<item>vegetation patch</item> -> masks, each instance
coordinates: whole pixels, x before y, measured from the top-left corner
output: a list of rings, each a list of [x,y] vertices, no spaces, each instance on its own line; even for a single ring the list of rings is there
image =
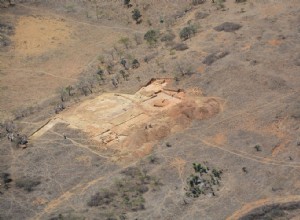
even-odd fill
[[[25,177],[19,179],[17,179],[15,184],[16,186],[16,187],[24,189],[25,191],[29,192],[33,191],[35,187],[39,185],[41,182],[39,180]]]
[[[193,163],[193,165],[194,173],[190,175],[187,179],[187,185],[185,189],[186,191],[186,196],[194,198],[200,197],[198,196],[202,195],[210,195],[215,196],[215,192],[218,188],[220,186],[221,176],[223,172],[224,171],[220,170],[203,165],[199,163]]]
[[[242,25],[230,22],[225,22],[220,25],[214,28],[214,30],[218,31],[218,32],[222,31],[227,32],[233,32],[240,29],[242,26]]]
[[[180,34],[180,38],[181,40],[185,40],[189,39],[197,33],[197,29],[195,25],[190,25],[186,27],[185,27],[180,31],[179,36]]]
[[[221,59],[229,54],[229,52],[225,51],[224,52],[214,53],[213,53],[209,55],[203,60],[203,64],[210,65],[214,63],[216,61],[220,59]]]
[[[158,40],[159,36],[159,31],[155,30],[149,30],[144,36],[144,40],[146,40],[149,45],[152,46],[156,44]]]
[[[102,210],[109,210],[114,213],[118,216],[122,213],[127,212],[137,211],[145,209],[145,200],[143,194],[147,192],[151,189],[155,190],[162,184],[154,177],[152,177],[145,172],[137,168],[131,167],[122,172],[124,178],[115,181],[111,188],[101,190],[95,194],[91,196],[90,200],[86,203],[90,207],[98,207]]]

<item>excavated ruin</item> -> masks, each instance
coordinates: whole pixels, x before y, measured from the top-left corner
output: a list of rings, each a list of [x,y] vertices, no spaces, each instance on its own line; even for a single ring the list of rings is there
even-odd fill
[[[85,101],[77,106],[66,110],[54,118],[42,128],[33,134],[32,138],[37,138],[41,136],[48,130],[58,123],[66,123],[70,128],[79,129],[86,133],[93,141],[97,143],[97,149],[92,150],[113,150],[115,159],[142,157],[150,153],[154,144],[158,141],[172,134],[188,127],[194,119],[199,120],[211,117],[218,113],[222,108],[222,100],[212,97],[205,97],[197,90],[184,91],[175,87],[172,79],[153,79],[149,83],[134,94],[126,94],[110,93],[102,94],[94,99]]]

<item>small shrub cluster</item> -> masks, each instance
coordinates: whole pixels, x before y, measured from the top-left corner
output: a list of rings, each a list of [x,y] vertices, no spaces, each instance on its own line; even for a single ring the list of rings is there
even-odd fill
[[[214,30],[220,32],[220,31],[229,32],[233,32],[240,29],[242,26],[242,25],[235,23],[229,22],[225,22],[215,27]]]
[[[213,53],[209,55],[206,57],[205,58],[202,63],[207,65],[211,65],[212,64],[216,61],[223,58],[229,54],[230,53],[226,51],[222,51],[224,52]]]
[[[257,152],[262,151],[262,147],[258,144],[254,146],[254,147]]]
[[[17,147],[21,147],[22,145],[22,148],[26,148],[26,146],[28,142],[28,137],[25,135],[18,132],[17,128],[13,122],[14,121],[9,121],[2,124],[0,124],[0,137],[4,137],[7,136],[8,140],[13,143],[15,143]]]
[[[185,188],[186,192],[186,196],[190,197],[195,198],[199,197],[200,195],[204,195],[208,194],[215,195],[215,188],[220,185],[221,177],[223,171],[203,165],[199,163],[193,163],[194,174],[191,174],[187,179],[187,187]]]
[[[152,46],[156,44],[158,40],[159,36],[159,32],[156,30],[149,30],[149,32],[148,30],[144,36],[144,40],[146,40],[149,45]]]
[[[138,60],[136,59],[135,58],[132,62],[132,69],[136,69],[140,67],[140,64]]]
[[[143,195],[145,193],[155,186],[161,185],[157,179],[150,176],[145,172],[139,169],[134,167],[130,167],[123,171],[122,173],[125,177],[119,180],[115,181],[111,188],[100,191],[93,195],[87,203],[88,207],[98,207],[104,209],[113,208],[114,213],[122,213],[126,211],[136,211],[145,209],[144,205],[145,201]]]
[[[0,186],[3,186],[5,190],[9,189],[10,185],[10,184],[12,181],[11,176],[10,178],[10,173],[2,173],[1,176],[2,184],[0,184]]]
[[[132,12],[132,17],[136,22],[136,24],[140,24],[142,21],[141,17],[142,17],[141,13],[140,13],[139,9],[134,9]]]
[[[195,25],[190,25],[186,27],[185,27],[180,31],[179,35],[181,40],[185,40],[189,39],[197,33],[197,29]]]
[[[28,192],[32,192],[36,186],[38,186],[41,182],[39,180],[23,177],[24,178],[17,179],[15,183],[16,187],[21,188]]]
[[[72,213],[68,213],[66,214],[59,214],[55,216],[50,218],[49,220],[83,220],[87,219],[85,217],[81,217],[73,214]]]
[[[202,4],[207,1],[205,0],[192,0],[192,5],[197,5]]]
[[[132,7],[132,3],[131,5],[130,0],[124,0],[123,2],[126,7],[128,8]]]

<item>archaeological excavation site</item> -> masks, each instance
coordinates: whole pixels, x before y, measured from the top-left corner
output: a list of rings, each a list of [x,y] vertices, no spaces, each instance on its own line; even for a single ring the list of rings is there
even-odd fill
[[[58,1],[30,0],[0,0],[0,220],[172,220],[300,220],[300,1],[256,0],[163,0],[159,1],[139,0],[64,0]]]

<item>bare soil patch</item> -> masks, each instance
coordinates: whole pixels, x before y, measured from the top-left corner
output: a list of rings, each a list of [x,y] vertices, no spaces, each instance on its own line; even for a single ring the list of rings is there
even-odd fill
[[[31,138],[37,138],[41,136],[58,123],[67,123],[71,128],[83,130],[87,135],[99,144],[94,150],[98,150],[109,149],[115,152],[113,157],[117,160],[123,158],[132,159],[138,157],[142,157],[150,153],[153,145],[158,141],[189,126],[194,119],[201,120],[214,116],[220,111],[222,102],[216,98],[211,98],[184,92],[184,91],[176,88],[170,89],[171,79],[157,79],[152,81],[147,86],[143,87],[133,95],[126,94],[110,93],[102,94],[94,99],[85,101],[77,106],[66,110],[58,115],[35,133]]]

